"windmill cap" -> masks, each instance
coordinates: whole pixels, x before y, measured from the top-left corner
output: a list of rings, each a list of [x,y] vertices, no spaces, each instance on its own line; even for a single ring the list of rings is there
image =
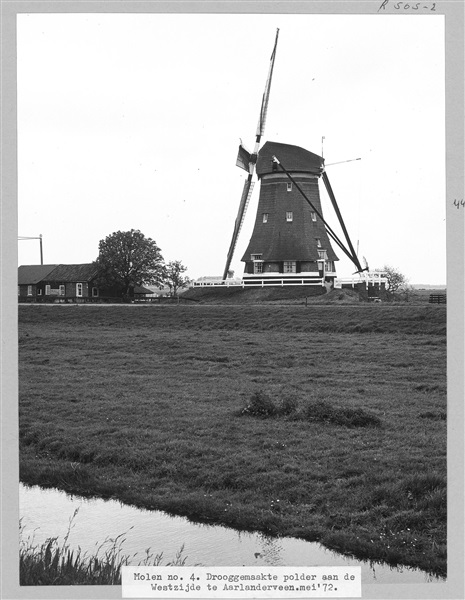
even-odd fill
[[[266,142],[259,152],[256,167],[257,177],[273,172],[273,156],[275,156],[287,171],[294,172],[302,172],[320,175],[324,168],[324,159],[320,156],[300,147],[292,145],[274,142]]]

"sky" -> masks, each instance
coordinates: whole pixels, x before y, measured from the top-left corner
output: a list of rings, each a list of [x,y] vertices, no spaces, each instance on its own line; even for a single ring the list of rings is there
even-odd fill
[[[157,243],[166,262],[181,259],[190,277],[222,276],[246,173],[235,165],[239,140],[252,149],[276,28],[280,30],[265,133],[263,140],[297,145],[324,156],[331,185],[354,246],[372,269],[390,265],[400,270],[412,284],[444,284],[446,280],[444,19],[439,15],[336,15],[92,14],[18,14],[18,236],[43,236],[44,263],[87,263],[97,258],[99,241],[114,232],[138,229]],[[243,274],[242,256],[252,232],[259,193],[256,183],[231,265],[237,278]],[[18,264],[41,264],[38,240],[18,241]],[[320,185],[324,216],[337,232],[341,232],[323,185]],[[337,276],[348,277],[356,267],[338,250]]]

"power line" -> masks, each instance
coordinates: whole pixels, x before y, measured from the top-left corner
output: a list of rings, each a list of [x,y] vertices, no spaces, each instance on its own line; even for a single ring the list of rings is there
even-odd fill
[[[361,157],[358,158],[352,159],[337,162],[333,163],[326,164],[325,167],[340,164],[354,161],[361,160]]]

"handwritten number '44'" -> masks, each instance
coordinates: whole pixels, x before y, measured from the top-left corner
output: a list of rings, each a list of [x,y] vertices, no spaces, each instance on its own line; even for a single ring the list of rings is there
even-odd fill
[[[465,201],[463,199],[461,200],[454,199],[454,203],[453,201],[454,206],[458,209],[461,207],[465,207]]]

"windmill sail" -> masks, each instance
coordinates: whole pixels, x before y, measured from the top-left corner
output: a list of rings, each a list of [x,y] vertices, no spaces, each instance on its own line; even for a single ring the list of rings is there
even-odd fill
[[[334,209],[338,218],[340,224],[347,242],[350,252],[350,258],[357,268],[357,272],[361,272],[368,269],[363,269],[360,263],[351,241],[339,208],[328,177],[326,172],[323,172],[322,178]]]
[[[273,72],[279,32],[277,28],[275,41],[272,54],[270,60],[270,65],[266,82],[265,89],[262,100],[259,119],[257,127],[255,144],[253,153],[251,154],[240,144],[236,165],[248,171],[249,175],[244,185],[238,212],[236,219],[232,238],[223,275],[224,281],[227,277],[239,233],[245,216],[245,212],[252,192],[253,186],[252,180],[261,139],[264,133]]]
[[[252,175],[249,175],[246,181],[245,181],[240,203],[238,214],[234,226],[234,230],[228,255],[228,259],[233,255],[238,236],[240,232],[244,219],[246,210],[253,190],[254,184],[252,180]],[[226,266],[225,273],[222,279],[226,279],[230,264],[230,259]]]
[[[262,103],[261,107],[260,116],[257,128],[257,136],[263,136],[265,128],[271,86],[271,82],[273,71],[276,52],[278,38],[279,32],[278,28],[276,35],[275,43],[272,54],[270,60],[270,67],[264,93],[262,99]]]

